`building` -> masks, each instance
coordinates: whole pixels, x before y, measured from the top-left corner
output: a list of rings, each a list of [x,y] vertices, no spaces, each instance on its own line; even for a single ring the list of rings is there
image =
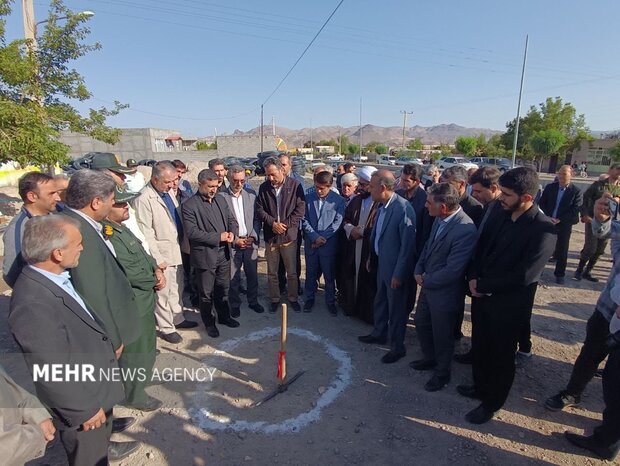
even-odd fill
[[[593,174],[607,172],[612,161],[610,150],[618,144],[619,139],[596,139],[592,141],[582,141],[579,149],[575,151],[567,156],[567,162],[571,164],[577,163],[578,166],[585,161],[588,165],[588,173]]]

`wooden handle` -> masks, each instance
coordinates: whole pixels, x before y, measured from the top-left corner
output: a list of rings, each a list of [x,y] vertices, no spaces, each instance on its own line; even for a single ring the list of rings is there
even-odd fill
[[[282,311],[281,316],[281,351],[285,352],[286,351],[287,329],[287,305],[283,303],[281,306]]]

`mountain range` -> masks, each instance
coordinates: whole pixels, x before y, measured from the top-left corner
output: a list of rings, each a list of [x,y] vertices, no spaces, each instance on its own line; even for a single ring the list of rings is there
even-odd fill
[[[451,123],[428,127],[414,126],[407,129],[405,133],[405,139],[409,140],[413,138],[419,139],[425,144],[433,145],[444,144],[453,144],[458,136],[478,136],[482,133],[488,138],[496,134],[501,134],[503,132],[486,128],[468,128]],[[359,126],[350,127],[330,126],[322,126],[314,128],[291,129],[279,126],[275,127],[275,134],[284,140],[289,147],[301,146],[305,142],[311,139],[316,142],[322,140],[337,140],[340,134],[347,136],[352,143],[359,143],[359,136],[360,130]],[[375,141],[392,146],[402,144],[403,128],[397,126],[385,127],[369,124],[362,126],[362,144]],[[246,132],[236,129],[232,135],[255,135],[260,133],[260,126]],[[273,127],[269,125],[264,125],[264,134],[273,134]]]

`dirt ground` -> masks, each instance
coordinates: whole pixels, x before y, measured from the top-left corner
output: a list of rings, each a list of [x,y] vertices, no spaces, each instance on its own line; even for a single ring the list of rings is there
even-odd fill
[[[551,414],[541,404],[565,385],[585,334],[585,326],[612,265],[607,253],[593,272],[600,283],[570,280],[583,240],[583,225],[578,225],[573,233],[566,286],[555,285],[551,265],[547,266],[538,290],[532,320],[534,358],[518,371],[508,402],[493,420],[482,426],[469,425],[463,417],[478,404],[456,394],[455,385],[471,381],[470,367],[454,364],[451,384],[440,392],[428,393],[422,388],[430,373],[413,371],[407,364],[419,355],[418,339],[411,321],[407,333],[407,357],[390,366],[379,362],[387,347],[358,343],[357,336],[369,333],[370,326],[346,316],[331,317],[324,306],[323,293],[319,292],[313,313],[289,313],[289,333],[287,363],[289,376],[305,371],[288,391],[257,407],[248,406],[276,388],[276,372],[280,318],[279,314],[256,314],[243,303],[239,328],[220,327],[220,338],[209,339],[201,323],[197,330],[183,330],[184,342],[175,346],[158,339],[158,369],[185,368],[186,381],[175,380],[147,388],[150,394],[164,402],[163,408],[150,414],[120,407],[115,408],[115,416],[135,416],[138,420],[128,431],[113,436],[114,440],[138,440],[143,444],[139,451],[119,464],[128,466],[153,465],[262,464],[423,464],[507,465],[551,464],[566,465],[604,464],[564,441],[563,431],[588,432],[600,422],[603,407],[601,381],[595,378],[586,389],[581,407]],[[6,369],[29,389],[29,378],[6,323],[9,297],[0,295],[0,349]],[[66,465],[62,448],[56,440],[49,445],[46,457],[31,464]],[[260,258],[260,299],[266,304],[266,263]],[[457,353],[468,349],[470,329],[468,306],[464,328],[466,336],[457,347]],[[199,314],[189,311],[186,318],[200,322]]]

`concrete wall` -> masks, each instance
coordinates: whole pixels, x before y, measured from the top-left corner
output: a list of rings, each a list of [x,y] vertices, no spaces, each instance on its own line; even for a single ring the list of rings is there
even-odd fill
[[[219,157],[235,156],[240,157],[254,157],[261,151],[260,142],[260,135],[252,135],[248,136],[245,135],[241,136],[217,136],[217,143]],[[270,135],[263,137],[263,151],[277,151],[275,138]]]

